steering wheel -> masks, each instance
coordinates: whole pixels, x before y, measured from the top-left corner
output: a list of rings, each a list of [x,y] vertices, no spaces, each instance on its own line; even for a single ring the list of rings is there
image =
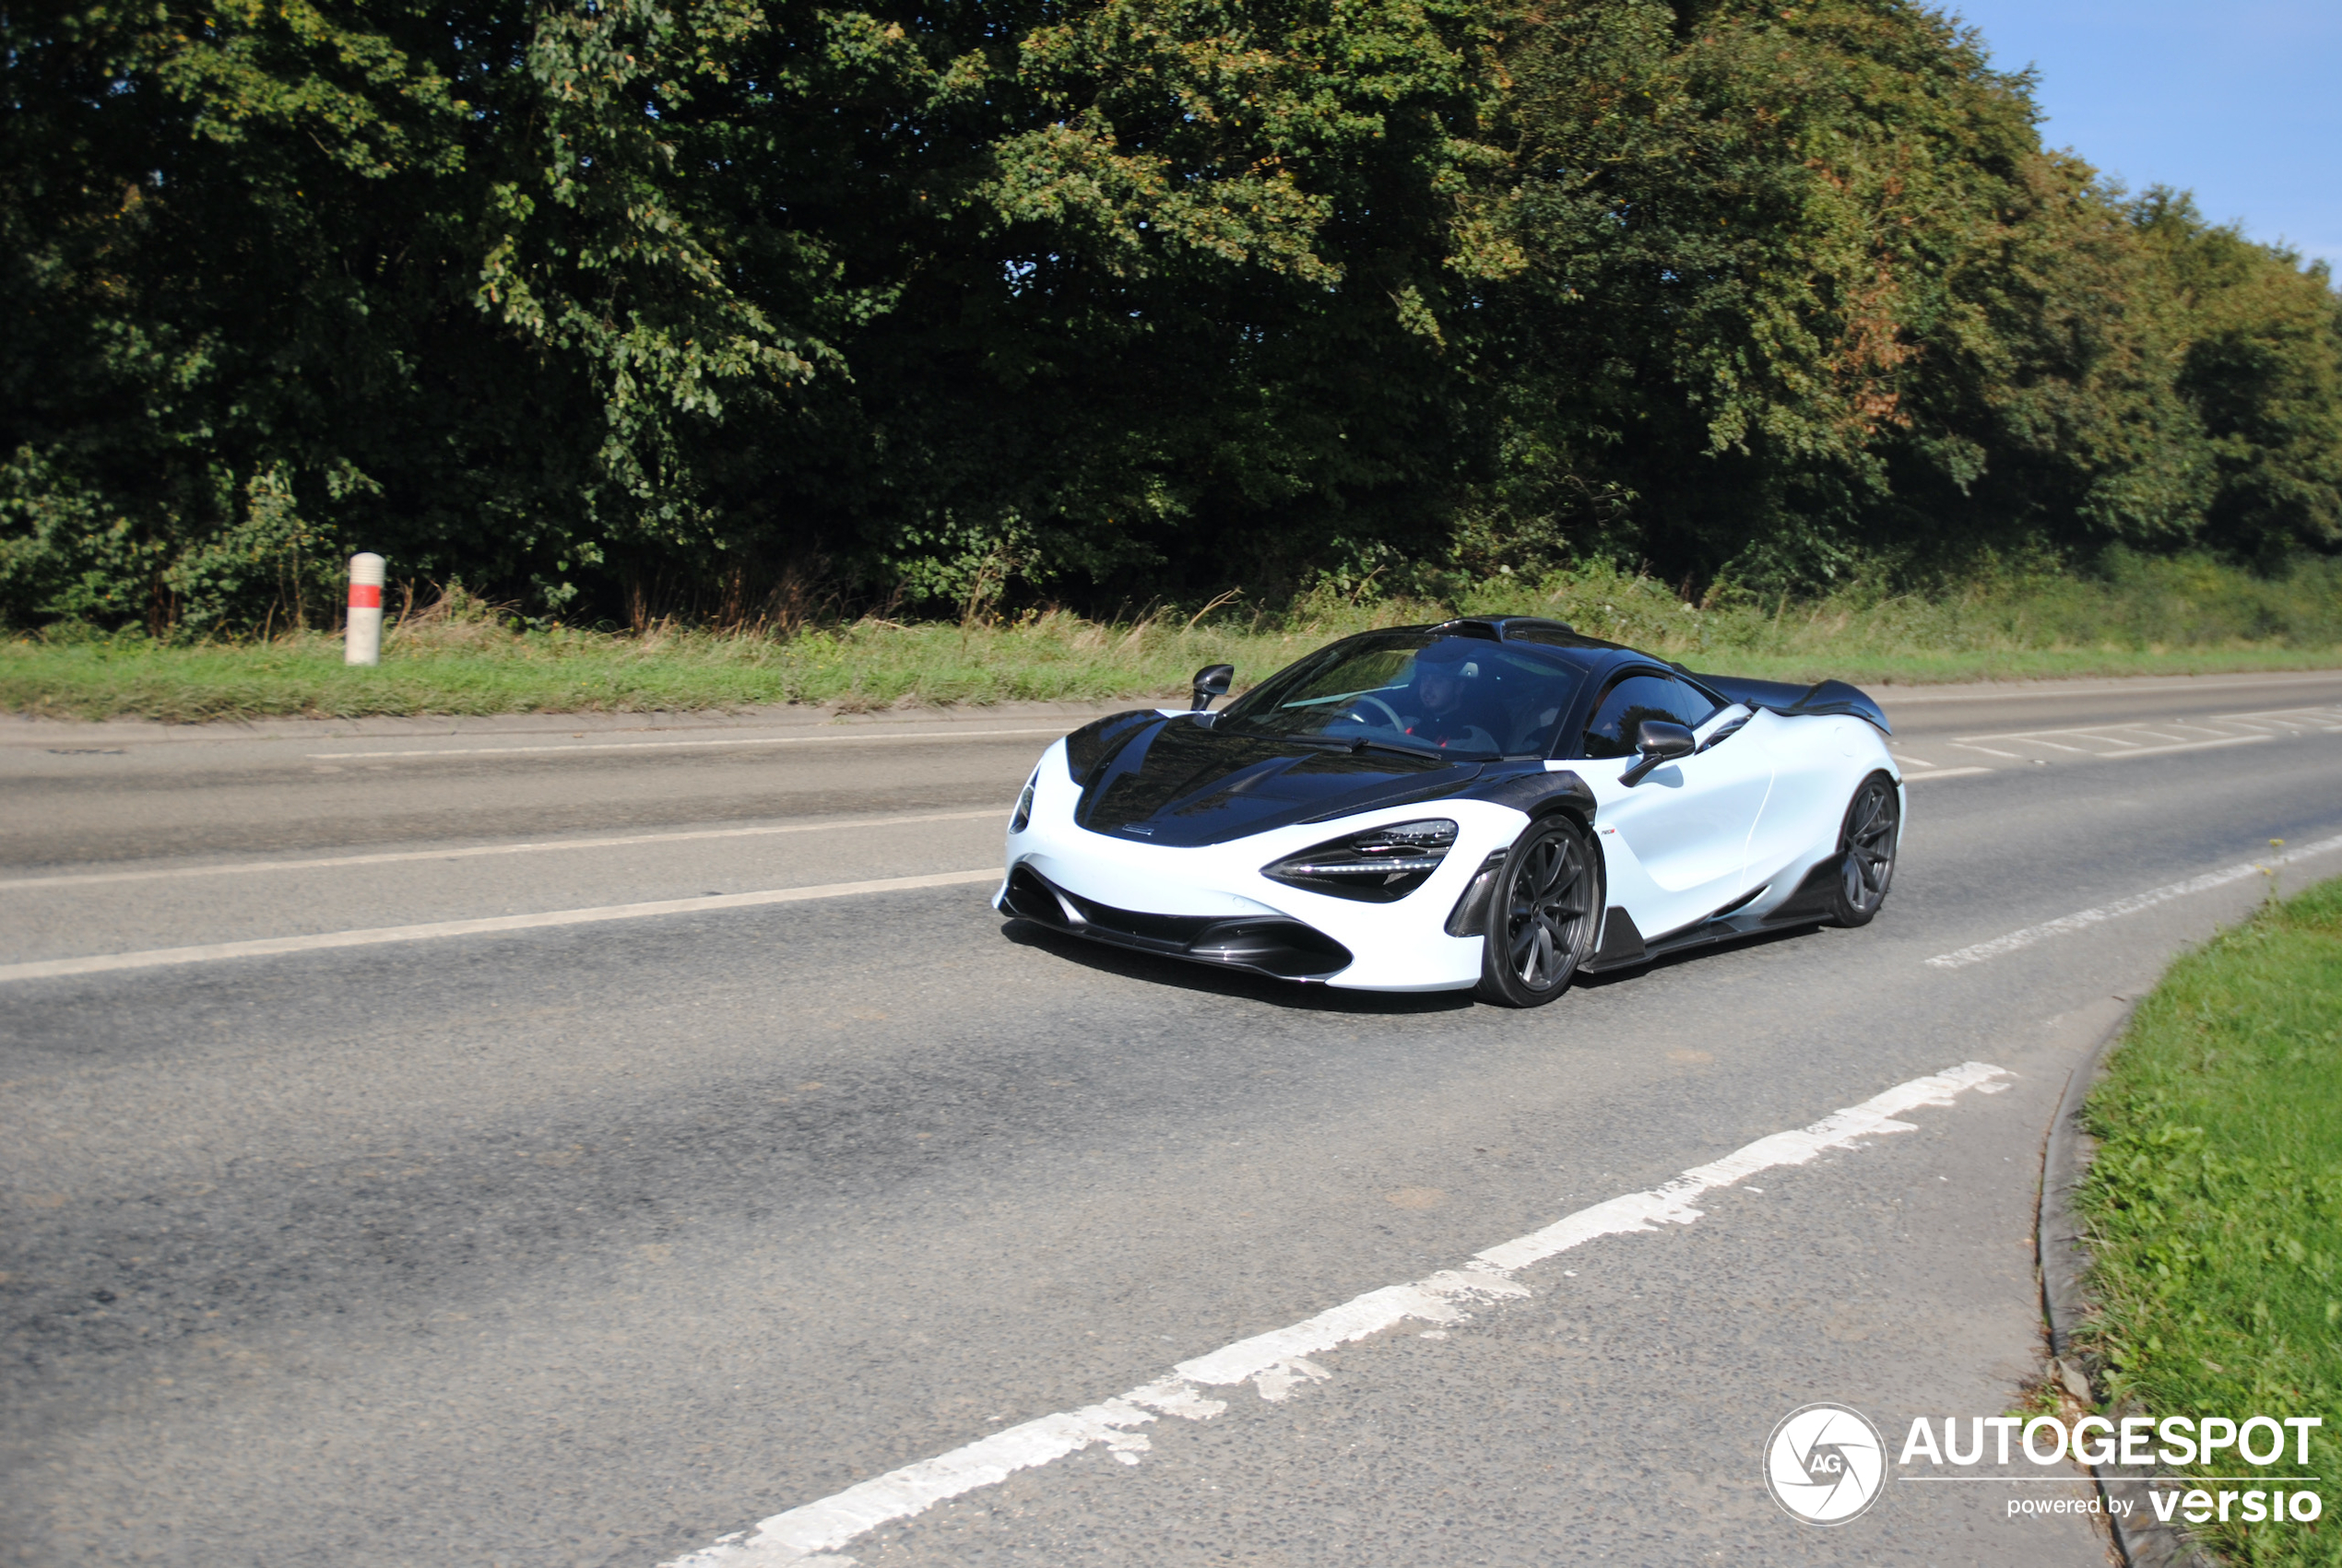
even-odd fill
[[[1400,714],[1386,701],[1371,695],[1362,695],[1354,699],[1351,709],[1344,716],[1355,718],[1359,716],[1358,710],[1368,705],[1379,710],[1388,719],[1388,727],[1403,733],[1405,726]]]

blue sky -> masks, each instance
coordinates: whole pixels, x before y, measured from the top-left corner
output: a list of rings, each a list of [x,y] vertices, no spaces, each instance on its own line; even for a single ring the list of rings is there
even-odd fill
[[[2072,150],[2135,191],[2156,183],[2192,189],[2208,218],[2239,222],[2254,240],[2287,242],[2308,257],[2324,257],[2342,277],[2342,0],[1954,0],[1943,7],[1981,30],[2001,69],[2037,68],[2044,144]]]

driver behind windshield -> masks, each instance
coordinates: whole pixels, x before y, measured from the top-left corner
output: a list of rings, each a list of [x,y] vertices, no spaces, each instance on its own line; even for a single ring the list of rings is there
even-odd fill
[[[1499,749],[1492,732],[1473,722],[1480,667],[1469,644],[1448,640],[1431,644],[1417,654],[1407,689],[1398,703],[1406,735],[1439,747],[1482,751]]]

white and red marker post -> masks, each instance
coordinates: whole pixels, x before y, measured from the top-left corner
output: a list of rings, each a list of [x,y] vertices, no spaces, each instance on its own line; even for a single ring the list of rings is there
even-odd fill
[[[383,556],[365,551],[350,558],[345,656],[346,666],[379,666],[383,619],[383,595],[385,564]]]

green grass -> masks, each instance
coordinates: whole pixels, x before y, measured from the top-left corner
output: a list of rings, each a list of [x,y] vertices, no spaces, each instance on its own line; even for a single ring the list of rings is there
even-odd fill
[[[2294,1468],[2290,1432],[2281,1466],[2258,1468],[2262,1474],[2319,1474],[2326,1513],[2317,1524],[2207,1526],[2207,1542],[2232,1562],[2261,1564],[2342,1564],[2342,1489],[2335,1484],[2342,1460],[2342,878],[2264,911],[2177,963],[2140,1008],[2087,1113],[2102,1141],[2079,1200],[2090,1231],[2099,1312],[2085,1338],[2107,1361],[2110,1401],[2132,1395],[2152,1414],[2322,1416],[2306,1471]],[[2238,1474],[2252,1468],[2225,1454],[2207,1473]]]
[[[1337,634],[1461,613],[1544,614],[1702,669],[1785,679],[1837,678],[1872,684],[2342,667],[2342,562],[2313,562],[2273,582],[2202,560],[2119,562],[2113,576],[2088,580],[2052,575],[1970,582],[1932,594],[1890,594],[1859,582],[1816,599],[1760,601],[1745,595],[1692,607],[1655,581],[1597,566],[1530,584],[1500,578],[1443,602],[1353,601],[1328,590],[1270,610],[1234,598],[1193,618],[1169,609],[1112,626],[1059,611],[959,625],[860,620],[778,635],[656,628],[639,636],[562,629],[526,631],[457,591],[390,632],[380,668],[346,669],[335,637],[302,631],[263,642],[183,644],[60,629],[0,643],[0,711],[90,718],[132,715],[178,722],[266,716],[669,710],[811,701],[863,711],[906,703],[1132,700],[1178,692],[1201,664],[1234,663],[1241,688]]]

